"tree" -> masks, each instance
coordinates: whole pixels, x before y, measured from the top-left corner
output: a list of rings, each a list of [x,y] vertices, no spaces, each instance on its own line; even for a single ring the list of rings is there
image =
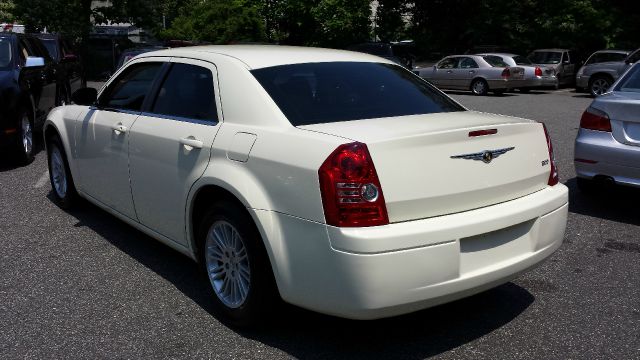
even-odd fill
[[[356,43],[365,41],[371,38],[371,29],[370,25],[371,9],[369,0],[321,0],[315,7],[311,9],[311,13],[319,25],[315,33],[316,37],[312,44],[317,45],[340,48]]]
[[[15,18],[13,14],[15,9],[15,4],[10,0],[2,0],[0,3],[0,22],[11,23],[13,22]]]
[[[240,0],[227,1],[223,0],[206,0],[193,3],[184,10],[182,14],[175,18],[170,28],[160,33],[163,38],[167,38],[204,41],[219,44],[238,42],[256,42],[265,40],[265,31],[263,21],[259,14],[259,9],[248,2]]]
[[[406,0],[379,0],[376,10],[375,20],[374,35],[380,40],[386,42],[400,40],[405,37],[406,29],[405,18],[409,13],[410,7]]]

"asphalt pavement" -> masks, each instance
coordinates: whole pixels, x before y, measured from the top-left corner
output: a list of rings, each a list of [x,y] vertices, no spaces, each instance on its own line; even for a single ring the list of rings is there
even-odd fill
[[[213,316],[207,285],[192,262],[92,205],[86,204],[68,213],[53,204],[47,175],[46,156],[41,148],[33,164],[20,168],[0,158],[0,359],[114,358],[317,359],[419,359],[431,357],[442,359],[640,359],[640,238],[639,191],[606,188],[599,196],[586,196],[576,190],[573,166],[573,144],[581,114],[592,99],[568,90],[548,92],[515,93],[502,96],[475,97],[467,93],[449,93],[469,109],[535,119],[547,123],[553,140],[561,181],[570,188],[570,212],[565,240],[561,248],[543,265],[500,287],[463,300],[395,318],[363,322],[333,318],[289,306],[277,310],[279,319],[259,330],[241,331],[225,326]]]

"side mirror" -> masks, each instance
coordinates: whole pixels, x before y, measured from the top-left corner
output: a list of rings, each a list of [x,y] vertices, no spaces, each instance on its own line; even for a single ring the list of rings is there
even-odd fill
[[[97,90],[94,88],[80,88],[73,93],[71,97],[72,102],[78,105],[84,105],[86,106],[94,104],[97,100]]]
[[[27,68],[34,68],[43,67],[45,66],[45,62],[44,58],[40,57],[27,57],[26,60],[24,67]]]

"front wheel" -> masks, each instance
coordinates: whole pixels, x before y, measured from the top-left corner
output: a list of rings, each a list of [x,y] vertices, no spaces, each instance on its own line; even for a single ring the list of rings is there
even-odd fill
[[[612,80],[605,76],[598,76],[591,80],[589,87],[590,94],[595,97],[603,94],[607,92],[612,84]]]
[[[61,208],[68,209],[72,207],[77,200],[77,194],[73,180],[70,172],[68,162],[63,147],[57,138],[50,141],[48,145],[48,161],[50,182],[52,187],[55,200]]]
[[[33,121],[26,110],[21,110],[18,131],[18,135],[16,149],[18,156],[18,162],[22,165],[28,165],[35,159],[34,148]]]
[[[474,95],[482,96],[487,95],[488,91],[489,91],[489,87],[487,83],[484,79],[477,79],[472,82],[471,87],[471,91],[472,91]]]
[[[202,245],[200,257],[201,266],[207,277],[213,293],[212,298],[216,312],[225,320],[236,326],[248,326],[255,325],[272,311],[277,299],[277,294],[269,261],[260,236],[253,221],[243,208],[231,202],[224,201],[213,205],[204,217],[199,228],[199,238]]]

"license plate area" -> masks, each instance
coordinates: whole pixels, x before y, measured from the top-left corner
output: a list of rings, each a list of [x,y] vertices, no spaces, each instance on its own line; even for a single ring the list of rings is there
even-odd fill
[[[532,241],[531,233],[536,222],[536,218],[528,221],[498,230],[474,236],[460,239],[460,268],[461,274],[467,274],[479,271],[488,271],[492,267],[502,267],[501,263],[514,261],[521,256],[529,254],[534,251],[534,245]]]

